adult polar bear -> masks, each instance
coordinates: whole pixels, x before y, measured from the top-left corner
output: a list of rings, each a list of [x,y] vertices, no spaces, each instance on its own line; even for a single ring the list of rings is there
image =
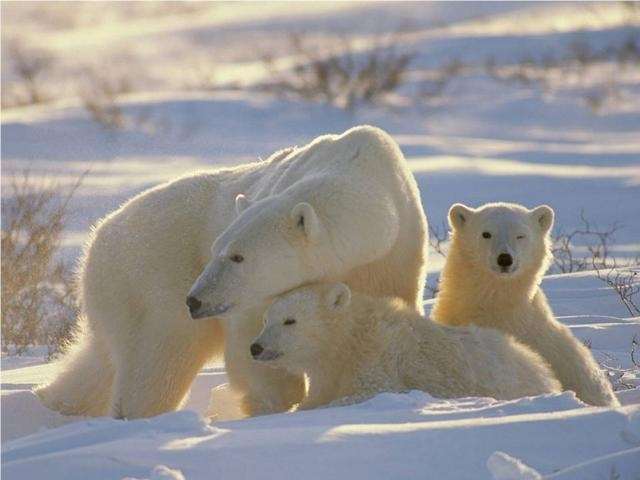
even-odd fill
[[[37,390],[45,404],[66,414],[111,415],[130,418],[151,416],[178,408],[202,364],[223,350],[231,385],[242,393],[245,412],[255,414],[283,410],[302,398],[303,390],[301,379],[252,362],[248,347],[261,330],[263,313],[270,298],[307,282],[341,281],[358,291],[374,296],[400,296],[420,311],[426,260],[426,222],[417,187],[397,144],[381,129],[361,125],[339,135],[322,136],[302,148],[284,149],[265,161],[209,173],[196,174],[150,189],[129,201],[99,224],[87,249],[80,275],[80,293],[84,328],[53,383]],[[217,318],[194,321],[189,314],[195,318],[213,316]],[[189,291],[189,310],[184,303]]]

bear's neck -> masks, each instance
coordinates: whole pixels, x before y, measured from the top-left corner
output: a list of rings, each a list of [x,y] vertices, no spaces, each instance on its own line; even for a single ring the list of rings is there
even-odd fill
[[[316,407],[326,405],[339,398],[340,398],[339,389],[343,372],[342,366],[332,362],[321,365],[317,365],[307,371],[307,395],[306,402],[308,406]]]
[[[522,273],[515,278],[501,279],[489,272],[481,271],[469,260],[458,246],[454,237],[445,265],[440,278],[439,290],[432,313],[432,318],[441,323],[453,325],[484,324],[483,318],[492,325],[500,324],[501,319],[508,319],[513,312],[522,312],[531,304],[539,286],[541,275],[535,271]]]
[[[308,365],[305,370],[308,382],[308,399],[314,406],[325,405],[339,399],[359,393],[351,390],[354,384],[353,379],[357,374],[361,366],[371,361],[371,357],[377,358],[389,346],[379,344],[380,317],[381,312],[376,309],[376,301],[368,296],[352,292],[353,298],[348,311],[331,320],[331,330],[326,337],[327,342],[323,346],[320,358],[316,358],[312,365]]]
[[[385,258],[374,262],[360,266],[350,271],[347,277],[342,279],[336,278],[337,281],[342,281],[348,285],[352,291],[359,292],[374,297],[398,297],[420,313],[424,312],[421,295],[422,288],[416,288],[415,276],[408,272],[406,276],[401,276],[397,282],[391,283],[387,281],[393,273],[391,270],[396,265],[390,265]],[[388,270],[389,275],[383,275],[379,272]],[[420,287],[425,286],[421,282]]]

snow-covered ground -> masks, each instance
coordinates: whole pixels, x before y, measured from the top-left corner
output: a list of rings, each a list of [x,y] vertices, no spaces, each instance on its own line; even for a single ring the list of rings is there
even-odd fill
[[[48,51],[56,60],[47,76],[47,89],[55,93],[52,103],[8,109],[2,111],[2,196],[10,196],[9,173],[29,169],[32,176],[71,186],[82,172],[89,171],[71,204],[73,212],[64,246],[65,257],[75,259],[92,223],[144,188],[190,171],[245,162],[328,132],[340,132],[356,124],[369,123],[385,128],[398,140],[416,177],[430,222],[439,228],[453,202],[515,201],[531,207],[546,202],[555,208],[558,227],[567,231],[579,226],[581,211],[601,228],[620,222],[612,247],[615,256],[630,258],[640,253],[640,70],[637,63],[622,68],[607,60],[581,68],[549,68],[545,84],[498,80],[485,69],[490,60],[506,70],[526,58],[565,57],[578,42],[596,51],[615,48],[640,35],[637,10],[622,4],[330,4],[184,4],[124,3],[96,8],[87,3],[25,6],[2,3],[2,97],[16,87],[6,47],[8,39]],[[7,479],[204,478],[274,478],[595,479],[635,479],[640,476],[640,374],[631,359],[633,337],[640,334],[640,319],[632,316],[614,292],[591,272],[546,276],[543,285],[557,316],[587,343],[615,380],[622,409],[587,408],[569,393],[503,402],[486,399],[437,400],[419,392],[383,394],[361,405],[241,420],[222,367],[210,365],[198,375],[185,410],[148,420],[124,421],[63,417],[44,408],[29,389],[55,375],[56,364],[44,364],[39,351],[23,357],[2,357],[2,473]],[[402,47],[416,53],[406,83],[384,106],[367,106],[350,113],[335,107],[275,97],[251,88],[270,74],[259,59],[266,51],[276,56],[278,69],[292,66],[287,32],[297,31],[329,43],[346,31],[358,39],[358,49],[366,50],[376,33],[392,32],[404,24],[410,25],[396,38]],[[117,101],[128,123],[124,129],[108,130],[91,119],[74,94],[87,65],[105,75],[130,75],[133,91]],[[436,98],[415,97],[421,81],[455,58],[464,65]],[[432,282],[442,265],[442,257],[433,253],[428,264]],[[608,93],[597,109],[587,100],[602,90]]]
[[[29,389],[54,375],[56,364],[12,368],[2,374],[2,398],[3,474],[8,478],[49,478],[53,479],[162,478],[154,469],[161,465],[181,472],[186,479],[215,478],[350,478],[535,479],[547,474],[554,478],[582,480],[608,478],[612,471],[633,480],[640,471],[640,388],[640,375],[631,369],[631,340],[639,329],[638,319],[631,319],[613,292],[590,273],[546,277],[543,285],[557,314],[581,339],[590,343],[597,357],[615,370],[628,370],[623,380],[629,387],[617,393],[623,407],[618,409],[586,407],[570,392],[503,402],[485,398],[439,400],[421,392],[382,394],[363,404],[346,407],[234,420],[238,415],[233,396],[225,387],[225,372],[219,367],[208,367],[198,376],[184,410],[148,420],[126,421],[68,418],[45,409]],[[528,477],[518,473],[519,462],[525,463]],[[210,389],[217,388],[209,405]]]

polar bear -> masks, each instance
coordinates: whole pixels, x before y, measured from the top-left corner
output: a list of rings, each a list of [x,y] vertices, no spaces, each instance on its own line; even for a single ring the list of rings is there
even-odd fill
[[[551,259],[549,234],[554,220],[554,211],[545,205],[529,210],[519,204],[493,203],[475,209],[459,204],[453,205],[449,212],[449,220],[452,231],[450,250],[440,279],[440,288],[432,313],[432,319],[447,325],[473,325],[495,328],[510,334],[542,356],[550,365],[565,389],[574,391],[583,402],[600,406],[617,406],[618,402],[610,385],[587,348],[571,334],[570,330],[555,319],[547,300],[539,285]]]
[[[381,129],[361,125],[338,135],[321,136],[304,147],[285,149],[260,162],[181,178],[140,193],[98,224],[87,249],[79,276],[84,332],[62,365],[62,370],[53,383],[37,390],[45,404],[66,414],[111,415],[130,418],[151,416],[178,408],[202,364],[223,351],[231,385],[242,396],[244,411],[250,415],[285,410],[305,393],[302,378],[251,362],[248,346],[261,329],[261,317],[271,297],[307,282],[332,278],[349,284],[353,289],[377,295],[397,295],[419,310],[425,275],[426,251],[426,221],[416,183],[396,142]]]
[[[308,409],[330,404],[341,404],[364,400],[380,392],[419,389],[437,397],[490,396],[501,400],[560,391],[560,385],[542,358],[510,337],[491,329],[468,327],[446,327],[429,320],[397,298],[378,298],[352,291],[343,283],[318,283],[298,288],[277,298],[266,311],[264,328],[249,349],[256,361],[298,374],[305,373],[308,383],[308,393],[298,408]]]

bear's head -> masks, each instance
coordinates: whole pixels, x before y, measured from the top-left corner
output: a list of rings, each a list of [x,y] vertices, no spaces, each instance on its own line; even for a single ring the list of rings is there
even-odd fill
[[[310,366],[309,362],[317,361],[327,350],[337,346],[342,335],[341,328],[344,323],[344,315],[348,310],[351,300],[351,292],[348,286],[342,283],[334,283],[330,284],[318,283],[293,290],[275,299],[264,314],[264,328],[250,348],[250,353],[255,360],[300,373]]]
[[[499,279],[507,280],[521,276],[543,273],[548,267],[550,259],[550,241],[549,236],[554,220],[554,212],[551,207],[543,205],[530,210],[520,205],[504,203],[487,204],[475,209],[459,204],[454,204],[449,211],[449,221],[452,231],[453,247],[457,253],[477,271],[487,273]]]
[[[399,229],[398,218],[392,198],[373,189],[364,180],[357,183],[345,179],[327,178],[319,175],[296,183],[278,194],[250,203],[242,194],[236,197],[237,217],[215,241],[211,251],[211,259],[188,293],[187,302],[192,318],[216,317],[228,319],[241,312],[263,307],[276,296],[299,286],[328,279],[337,280],[344,278],[356,267],[368,264],[382,257],[394,245]]]
[[[333,240],[330,236],[327,227],[327,221],[309,201],[300,201],[300,195],[285,192],[250,204],[243,195],[238,195],[236,202],[237,217],[215,241],[211,250],[211,259],[192,287],[187,298],[187,303],[193,319],[213,316],[222,318],[242,310],[260,306],[278,294],[303,284],[315,281],[340,269],[342,261],[331,246]]]

